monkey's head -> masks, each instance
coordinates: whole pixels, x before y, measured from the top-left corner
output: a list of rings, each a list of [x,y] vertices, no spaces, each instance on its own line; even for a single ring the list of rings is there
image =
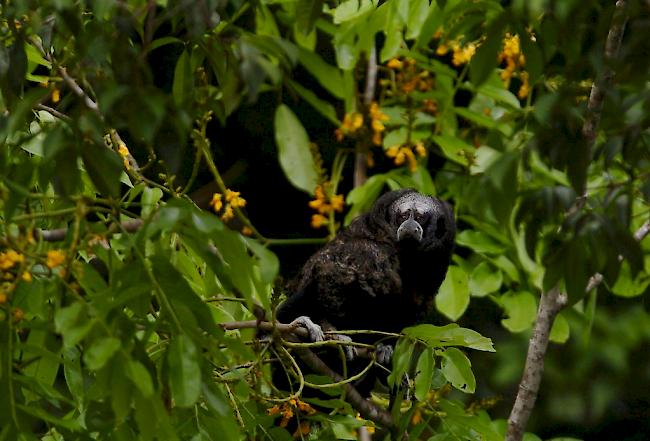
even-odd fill
[[[448,203],[436,198],[424,195],[412,189],[403,189],[387,193],[378,199],[371,213],[371,217],[375,219],[381,219],[381,226],[392,238],[400,248],[416,250],[432,251],[437,249],[441,251],[452,251],[455,234],[455,222],[452,208]]]

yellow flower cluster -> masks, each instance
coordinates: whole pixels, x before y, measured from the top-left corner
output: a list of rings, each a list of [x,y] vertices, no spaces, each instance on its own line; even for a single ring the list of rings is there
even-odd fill
[[[130,165],[128,157],[129,157],[130,153],[128,148],[124,142],[119,142],[118,148],[118,152],[122,158],[125,169],[129,170],[130,169]]]
[[[46,265],[51,269],[52,269],[64,263],[65,259],[65,255],[62,251],[58,250],[51,250],[47,252]]]
[[[317,186],[314,193],[315,199],[309,202],[310,207],[319,213],[312,215],[311,224],[312,228],[318,229],[329,223],[327,215],[333,212],[342,212],[345,204],[343,195],[339,194],[330,195],[325,189],[331,186],[327,183]]]
[[[383,122],[388,121],[389,117],[381,111],[378,104],[373,101],[369,108],[369,114],[371,119],[372,139],[373,144],[379,146],[382,142],[382,134],[385,129]]]
[[[335,136],[337,141],[341,142],[345,137],[353,134],[357,132],[363,125],[364,121],[363,114],[356,112],[350,112],[345,115],[340,127],[335,130]]]
[[[13,250],[8,250],[8,251],[0,253],[0,270],[7,270],[11,268],[15,265],[24,262],[24,255]]]
[[[442,56],[447,54],[451,49],[452,53],[452,64],[455,66],[460,66],[469,62],[476,52],[477,47],[476,43],[471,42],[465,45],[461,45],[458,39],[445,43],[441,43],[436,50],[436,54]]]
[[[503,50],[499,53],[498,57],[499,63],[505,63],[505,66],[499,75],[507,88],[511,79],[514,75],[516,71],[520,71],[518,76],[521,81],[521,85],[517,94],[520,99],[524,99],[530,94],[529,74],[522,69],[525,64],[525,57],[521,51],[520,43],[520,39],[517,34],[513,35],[506,33],[504,40]]]
[[[318,412],[310,405],[299,399],[292,399],[280,405],[275,405],[267,409],[267,414],[271,416],[282,414],[282,419],[280,423],[280,427],[286,427],[294,415],[296,410],[298,410],[303,414],[311,416]],[[303,435],[307,434],[309,430],[308,424],[306,427],[299,427],[298,430],[300,430]]]
[[[386,155],[394,160],[395,165],[400,166],[407,162],[409,171],[412,173],[417,169],[417,161],[416,154],[420,157],[425,157],[427,153],[422,141],[417,141],[412,146],[408,144],[392,146],[386,150]]]
[[[413,58],[407,57],[402,60],[395,58],[392,59],[387,62],[386,67],[397,72],[395,76],[395,81],[398,90],[405,94],[409,94],[416,90],[423,92],[430,91],[433,87],[433,80],[430,76],[429,71],[425,70],[417,70],[416,62]]]
[[[217,214],[223,207],[224,209],[221,218],[225,223],[233,218],[234,218],[234,208],[242,208],[246,205],[247,201],[240,196],[240,192],[233,191],[229,189],[226,189],[225,194],[225,202],[226,200],[225,209],[222,199],[223,195],[220,193],[214,193],[212,199],[209,204]]]

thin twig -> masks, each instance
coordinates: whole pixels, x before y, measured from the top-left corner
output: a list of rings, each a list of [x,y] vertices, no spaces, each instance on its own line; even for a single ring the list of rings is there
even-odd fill
[[[41,104],[36,104],[36,109],[45,111],[58,118],[65,121],[70,121],[71,119],[70,117],[51,107]]]

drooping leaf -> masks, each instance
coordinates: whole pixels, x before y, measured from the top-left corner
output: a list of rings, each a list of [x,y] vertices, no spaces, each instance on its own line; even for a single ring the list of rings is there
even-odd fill
[[[181,334],[173,338],[167,353],[167,358],[169,365],[169,372],[170,388],[172,396],[176,405],[182,407],[188,407],[193,405],[199,397],[201,390],[201,375],[199,354],[195,344],[188,336]]]
[[[446,277],[441,286],[435,300],[436,307],[440,312],[453,321],[457,320],[465,311],[469,303],[469,294],[468,277],[464,270],[457,266],[453,265],[449,267]]]
[[[275,136],[280,164],[286,176],[295,187],[308,193],[312,194],[318,183],[318,175],[313,155],[310,149],[310,142],[307,133],[297,117],[288,106],[281,104],[276,110],[274,123],[275,129]]]
[[[471,369],[471,363],[465,354],[457,348],[447,348],[442,354],[442,372],[447,380],[457,389],[466,393],[474,393],[476,386],[476,381],[473,373]]]

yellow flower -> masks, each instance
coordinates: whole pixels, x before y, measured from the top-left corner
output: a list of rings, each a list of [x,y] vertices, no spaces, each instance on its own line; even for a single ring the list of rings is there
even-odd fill
[[[423,143],[420,141],[418,141],[415,145],[415,150],[417,154],[421,157],[425,157],[427,153]]]
[[[344,200],[343,195],[338,194],[340,195],[335,195],[331,197],[330,201],[331,205],[331,207],[334,211],[341,212],[343,211],[344,204]]]
[[[397,70],[402,69],[403,65],[403,64],[399,59],[395,58],[394,58],[390,60],[389,60],[386,66],[390,69],[395,69]]]
[[[396,157],[399,151],[400,147],[399,145],[395,145],[390,147],[386,150],[386,155],[389,157],[394,158]]]
[[[370,106],[369,109],[369,113],[372,119],[377,119],[381,121],[385,121],[389,120],[389,117],[380,110],[378,103],[373,101]]]
[[[474,43],[470,43],[464,47],[456,46],[453,47],[453,51],[452,64],[458,66],[468,63],[474,55],[476,51],[476,46]]]
[[[280,413],[280,407],[279,405],[275,405],[266,410],[267,415],[276,415]]]
[[[446,44],[442,43],[437,47],[436,51],[436,55],[442,56],[446,55],[449,51],[449,47]]]
[[[3,293],[0,293],[0,305],[6,303],[7,299],[7,295]]]
[[[328,223],[328,219],[324,216],[321,214],[313,214],[311,220],[311,227],[316,229],[320,228]]]
[[[246,204],[246,200],[240,197],[240,192],[236,192],[228,189],[226,191],[225,198],[227,202],[229,202],[233,209],[234,208],[240,208],[245,206]]]
[[[518,92],[518,96],[521,100],[525,98],[529,95],[530,91],[529,78],[528,72],[522,71],[519,76],[522,82]]]
[[[10,249],[6,252],[0,254],[0,269],[5,270],[12,268],[16,263],[21,263],[24,261],[24,257],[22,254]]]
[[[403,165],[405,161],[406,157],[403,149],[400,148],[399,152],[396,155],[394,161],[395,164],[399,166]]]
[[[21,277],[23,281],[27,282],[31,282],[32,280],[32,276],[29,272],[25,271],[23,273]]]
[[[231,205],[227,205],[221,217],[222,221],[226,222],[234,218],[234,214],[233,209]]]
[[[60,100],[60,93],[59,89],[55,88],[56,89],[53,89],[51,97],[53,103],[57,104]]]
[[[62,251],[58,250],[51,250],[47,252],[47,256],[46,265],[51,269],[60,265],[65,261],[65,255]]]
[[[222,195],[219,193],[214,193],[212,198],[209,204],[213,208],[215,212],[219,212],[223,206],[222,199]]]
[[[242,234],[246,236],[250,236],[253,234],[253,230],[249,227],[248,226],[244,226],[241,231]]]
[[[413,152],[410,148],[406,147],[404,148],[403,149],[404,153],[408,162],[408,168],[411,173],[415,172],[417,168],[417,161]]]
[[[371,128],[372,126],[373,131],[378,132],[382,132],[385,130],[385,126],[384,125],[381,121],[377,119],[373,119],[371,123]]]
[[[281,422],[279,426],[285,428],[288,424],[289,420],[293,417],[294,413],[290,406],[286,405],[284,405],[282,413],[283,417]]]

